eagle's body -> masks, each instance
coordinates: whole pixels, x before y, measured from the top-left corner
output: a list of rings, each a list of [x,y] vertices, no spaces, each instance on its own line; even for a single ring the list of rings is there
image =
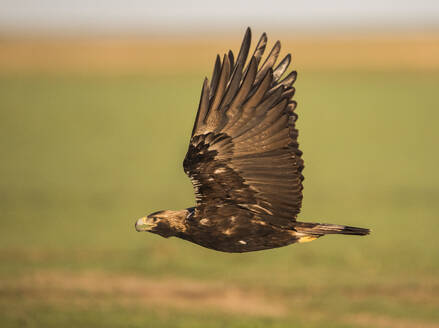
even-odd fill
[[[286,56],[278,65],[274,66],[280,51],[280,42],[276,43],[265,61],[261,65],[261,58],[267,42],[265,34],[261,37],[247,66],[245,65],[250,47],[251,32],[248,28],[236,61],[231,51],[221,60],[217,57],[211,83],[205,80],[188,150],[183,165],[195,188],[197,207],[179,211],[160,211],[138,220],[135,227],[139,231],[149,231],[166,237],[175,236],[214,250],[229,252],[247,252],[284,246],[297,242],[311,241],[326,234],[343,234],[364,235],[369,233],[368,229],[326,224],[296,222],[296,218],[300,211],[302,199],[303,163],[297,140],[298,133],[295,127],[297,116],[294,111],[297,103],[291,99],[295,90],[292,86],[297,76],[295,70],[282,79],[290,63],[290,55]]]
[[[164,211],[154,214],[163,220],[156,225],[154,232],[165,237],[175,236],[214,250],[226,252],[246,252],[274,248],[288,245],[297,241],[300,237],[296,231],[287,229],[283,229],[267,224],[264,221],[256,219],[251,212],[245,210],[241,213],[233,213],[226,207],[220,207],[211,220],[204,216],[202,218],[196,214],[196,209],[192,208],[180,211]],[[225,219],[215,220],[215,218],[224,217]],[[163,222],[167,218],[169,219]]]

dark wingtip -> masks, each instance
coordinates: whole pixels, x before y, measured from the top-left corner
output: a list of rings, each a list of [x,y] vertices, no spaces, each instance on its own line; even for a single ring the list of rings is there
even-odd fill
[[[252,28],[248,27],[247,28],[244,35],[243,42],[244,43],[249,43],[251,39],[252,35],[251,29]]]
[[[228,52],[229,61],[232,68],[233,68],[235,64],[234,61],[234,55],[232,51],[230,49]]]

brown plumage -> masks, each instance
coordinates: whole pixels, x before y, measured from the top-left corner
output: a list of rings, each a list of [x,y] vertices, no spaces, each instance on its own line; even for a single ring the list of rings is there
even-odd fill
[[[265,60],[261,60],[268,40],[264,32],[246,66],[252,32],[247,28],[236,62],[232,51],[225,54],[222,61],[217,57],[210,84],[206,78],[203,85],[200,102],[193,129],[188,150],[182,166],[194,185],[197,203],[196,207],[178,211],[159,211],[138,220],[135,227],[139,231],[149,231],[165,237],[175,236],[214,250],[229,252],[247,252],[284,246],[297,242],[310,241],[327,234],[367,235],[368,229],[328,224],[296,222],[296,218],[300,211],[302,201],[303,161],[297,140],[298,132],[294,126],[298,116],[295,112],[296,102],[292,100],[295,90],[293,85],[297,75],[294,70],[283,78],[292,58],[289,54],[276,66],[281,43],[277,41]]]

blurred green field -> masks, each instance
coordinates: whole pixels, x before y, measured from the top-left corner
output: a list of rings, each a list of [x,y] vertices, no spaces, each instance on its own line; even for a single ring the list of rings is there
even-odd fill
[[[439,206],[438,99],[439,72],[301,71],[297,83],[300,142],[305,161],[305,184],[302,220],[330,222],[372,228],[372,235],[365,237],[329,236],[308,244],[246,254],[222,254],[176,239],[166,240],[156,235],[134,232],[134,222],[138,217],[160,209],[179,209],[194,204],[192,186],[181,168],[198,102],[203,72],[106,76],[98,75],[0,74],[0,214],[0,322],[2,327],[362,327],[439,327],[439,244],[437,239]]]

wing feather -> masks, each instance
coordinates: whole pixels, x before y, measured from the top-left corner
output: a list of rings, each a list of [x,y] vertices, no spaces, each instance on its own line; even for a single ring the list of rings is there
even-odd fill
[[[265,74],[268,70],[272,68],[275,63],[276,62],[280,52],[281,46],[280,42],[278,40],[273,47],[270,53],[259,71],[257,76],[256,81],[259,81]]]
[[[248,71],[246,73],[240,88],[237,93],[231,104],[231,107],[239,108],[246,99],[248,96],[254,84],[257,73],[257,60],[253,57],[250,62],[248,67]]]
[[[266,33],[262,34],[247,65],[246,64],[251,42],[251,31],[247,28],[240,50],[236,59],[231,51],[224,55],[222,62],[219,55],[216,59],[210,85],[206,79],[203,85],[200,102],[188,151],[184,161],[184,168],[194,184],[197,202],[196,214],[198,218],[207,217],[220,223],[230,219],[223,214],[250,216],[281,227],[291,227],[300,211],[302,198],[303,162],[297,141],[298,134],[295,124],[297,117],[295,113],[296,103],[291,100],[296,90],[292,86],[298,74],[293,70],[282,79],[291,62],[291,55],[286,55],[275,68],[281,47],[280,42],[276,42],[262,65],[260,63],[267,44]]]
[[[208,109],[209,105],[209,89],[208,82],[207,78],[205,78],[202,89],[199,106],[198,109],[194,125],[191,136],[193,136],[195,133],[198,127],[203,125],[204,119],[204,118],[207,114]]]
[[[230,64],[230,68],[231,66],[233,69],[234,65],[234,56],[232,51],[230,49],[228,53],[228,55]]]
[[[262,80],[259,84],[255,90],[255,91],[248,99],[245,103],[244,106],[244,110],[248,108],[252,109],[259,104],[262,99],[268,90],[272,82],[273,78],[273,74],[271,70],[268,70]]]
[[[237,62],[237,63],[232,75],[229,86],[224,97],[222,111],[223,112],[227,110],[231,101],[236,94],[239,88],[241,82],[242,76],[242,72],[244,65],[245,64],[241,61]]]
[[[228,56],[224,54],[224,57],[221,70],[218,84],[218,88],[215,91],[215,93],[210,106],[210,111],[215,112],[216,112],[219,106],[225,92],[230,73],[231,68],[230,67],[230,61]]]
[[[215,63],[214,68],[212,75],[210,87],[210,93],[209,98],[210,98],[215,94],[218,83],[221,67],[221,62],[220,57],[221,56],[217,55]]]
[[[247,59],[248,53],[250,48],[251,40],[251,29],[249,28],[247,28],[244,37],[237,59],[237,63],[241,63],[240,62],[244,65]]]
[[[291,55],[289,54],[284,57],[284,58],[278,65],[274,70],[273,73],[274,80],[277,81],[285,72],[290,64],[291,60]]]
[[[263,33],[260,38],[254,52],[253,57],[256,58],[258,65],[259,65],[261,59],[266,47],[267,42],[267,38],[266,33]]]
[[[297,73],[296,71],[292,71],[278,84],[281,85],[285,87],[290,86],[294,83],[297,77]]]

